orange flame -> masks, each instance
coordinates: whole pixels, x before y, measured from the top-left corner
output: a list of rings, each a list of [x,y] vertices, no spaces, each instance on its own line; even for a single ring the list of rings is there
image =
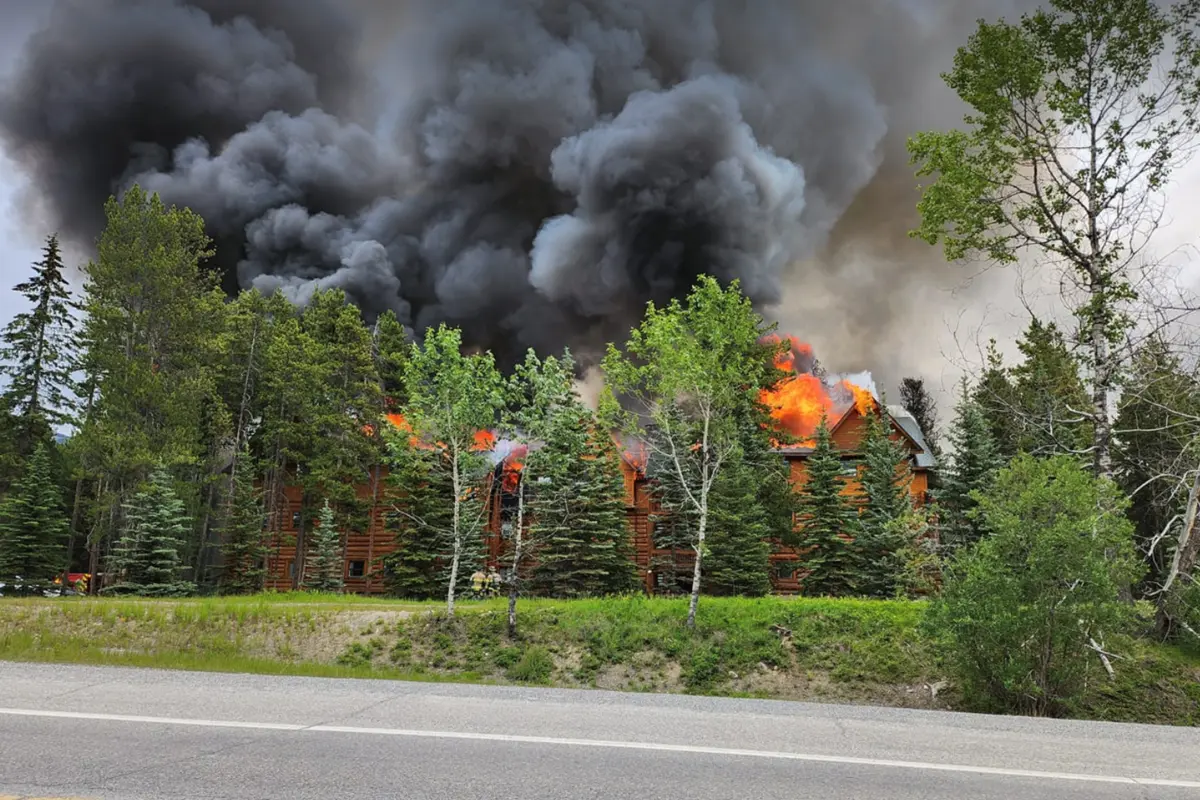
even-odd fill
[[[485,452],[493,450],[497,440],[495,434],[488,430],[479,430],[474,435],[474,442],[471,450],[479,452]]]
[[[502,470],[502,490],[509,493],[515,492],[519,485],[520,477],[525,465],[524,460],[528,452],[528,447],[524,445],[517,445],[505,459]]]
[[[623,443],[614,435],[613,439],[615,444],[620,448],[622,458],[627,465],[640,474],[644,474],[648,463],[648,451],[644,442],[638,441]]]
[[[815,432],[823,417],[831,427],[842,417],[846,410],[846,399],[838,400],[821,378],[807,371],[813,363],[813,347],[793,336],[781,337],[772,335],[764,338],[765,344],[776,344],[787,340],[789,348],[775,357],[775,367],[791,373],[772,388],[761,392],[761,399],[781,428],[795,438],[801,446],[812,446]],[[871,391],[844,380],[836,387],[852,399],[852,403],[862,415],[875,405]]]

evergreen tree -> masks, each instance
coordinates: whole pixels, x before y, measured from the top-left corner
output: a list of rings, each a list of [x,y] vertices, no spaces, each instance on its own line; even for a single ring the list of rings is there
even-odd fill
[[[890,418],[871,412],[866,419],[866,428],[862,444],[862,462],[861,479],[862,501],[855,540],[862,562],[863,573],[859,590],[862,595],[877,597],[890,597],[894,595],[904,568],[901,553],[908,543],[904,539],[905,519],[913,510],[910,488],[912,477],[905,448],[890,437]]]
[[[86,371],[95,382],[92,406],[80,428],[77,452],[100,496],[94,502],[101,515],[93,521],[92,564],[98,568],[99,549],[107,538],[129,528],[121,518],[133,492],[159,464],[178,470],[187,508],[208,508],[215,466],[206,416],[215,409],[226,302],[211,273],[200,266],[213,253],[201,219],[189,210],[165,206],[157,195],[149,195],[136,186],[105,204],[107,224],[97,244],[97,259],[86,266],[84,343]],[[203,539],[205,514],[191,516],[198,528],[181,534],[189,553],[195,553]]]
[[[452,528],[452,506],[448,498],[454,493],[446,471],[434,467],[435,452],[418,446],[407,431],[389,431],[385,436],[388,443],[389,489],[388,495],[394,508],[387,516],[387,523],[394,536],[394,549],[381,559],[384,585],[392,595],[409,599],[432,600],[445,592],[448,568],[448,537]],[[469,571],[464,570],[463,587]]]
[[[987,365],[972,394],[972,400],[983,420],[998,457],[1005,463],[1019,453],[1021,436],[1020,423],[1022,406],[1015,386],[1011,378],[1010,369],[1006,366],[994,340],[991,340],[987,353]]]
[[[1043,323],[1034,317],[1018,343],[1024,361],[1011,369],[1012,383],[1018,406],[1012,413],[1020,431],[1017,446],[1018,450],[1038,456],[1082,453],[1090,446],[1093,433],[1087,417],[1091,412],[1091,400],[1080,376],[1078,362],[1070,352],[1064,338],[1055,323]]]
[[[859,592],[860,572],[856,546],[853,541],[854,512],[843,492],[845,485],[842,475],[842,463],[839,452],[833,442],[827,420],[823,418],[815,434],[815,445],[806,465],[807,477],[799,493],[800,521],[802,527],[798,536],[803,568],[808,570],[802,581],[805,594],[838,596],[853,595]]]
[[[532,582],[538,594],[569,597],[605,595],[631,591],[638,583],[632,554],[631,537],[625,511],[624,488],[618,453],[610,438],[598,427],[592,414],[575,400],[552,420],[545,443],[536,453],[538,460],[525,468],[528,480],[537,487],[530,505],[532,538],[536,541],[536,562]]]
[[[267,546],[264,529],[266,520],[259,493],[254,486],[252,458],[244,450],[236,462],[236,469],[230,479],[230,493],[224,528],[224,568],[220,583],[221,590],[228,594],[249,594],[262,591],[265,586]]]
[[[62,491],[53,478],[48,444],[39,441],[26,464],[25,473],[14,485],[0,507],[0,582],[11,585],[19,583],[30,591],[48,588],[64,565],[68,521],[62,505]]]
[[[976,506],[975,492],[988,490],[997,470],[1003,465],[990,432],[988,423],[978,403],[970,397],[964,380],[961,397],[949,434],[953,455],[950,467],[946,470],[942,488],[936,497],[942,518],[943,544],[950,547],[960,547],[978,541],[984,533],[982,521],[973,519],[971,513]]]
[[[304,587],[310,590],[325,592],[341,592],[344,585],[344,560],[342,555],[341,534],[335,524],[334,510],[327,500],[321,509],[317,524],[313,531],[311,541],[310,556],[307,560]]]
[[[915,420],[931,453],[937,460],[940,456],[937,405],[927,388],[922,378],[910,377],[903,379],[900,386],[901,404]]]
[[[393,311],[387,310],[377,318],[372,333],[373,351],[381,389],[388,411],[403,408],[407,403],[404,385],[404,371],[407,363],[410,346],[408,340],[407,333]]]
[[[183,502],[177,496],[168,473],[161,466],[153,472],[147,485],[135,495],[125,509],[124,527],[109,559],[108,572],[112,583],[103,591],[114,594],[132,594],[148,596],[179,596],[194,592],[194,584],[181,580],[180,550],[190,525]]]
[[[768,510],[760,498],[762,475],[743,458],[727,467],[715,482],[711,499],[712,515],[705,559],[707,567],[703,585],[706,593],[717,595],[763,596],[771,591],[770,570],[771,540],[773,533]]]
[[[37,443],[50,435],[50,427],[70,422],[73,397],[73,373],[77,367],[75,322],[72,312],[79,307],[70,297],[56,235],[47,240],[41,261],[34,265],[34,276],[14,287],[14,291],[24,296],[29,303],[30,309],[17,314],[0,335],[0,380],[7,378],[8,384],[0,398],[0,406],[9,409],[18,419],[18,451],[27,456]]]

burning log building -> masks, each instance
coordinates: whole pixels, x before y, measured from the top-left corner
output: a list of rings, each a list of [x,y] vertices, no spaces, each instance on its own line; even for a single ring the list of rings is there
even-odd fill
[[[778,364],[795,373],[763,396],[781,427],[789,432],[792,442],[775,450],[787,462],[792,486],[802,487],[806,479],[806,463],[813,450],[812,437],[822,418],[826,418],[834,445],[841,453],[846,481],[843,493],[853,497],[861,492],[856,478],[868,413],[887,418],[891,437],[905,449],[912,476],[910,487],[916,505],[925,504],[934,457],[915,419],[901,407],[881,405],[869,373],[831,378],[821,372],[808,345],[793,339],[791,351]],[[690,571],[691,550],[668,547],[655,533],[663,514],[645,470],[646,456],[636,442],[624,444],[621,465],[624,480],[626,515],[636,563],[648,593],[673,591],[673,575]],[[387,529],[386,466],[373,469],[370,482],[357,487],[358,497],[368,511],[365,530],[348,532],[344,537],[345,585],[348,592],[374,594],[386,591],[378,560],[395,549],[394,534]],[[511,532],[512,497],[520,477],[525,450],[484,431],[476,437],[478,448],[490,452],[496,465],[489,487],[489,509],[482,535],[488,564],[505,573],[504,551]],[[267,588],[283,591],[300,587],[303,563],[302,496],[299,486],[285,488],[284,512],[268,558]],[[771,557],[771,581],[777,593],[800,592],[803,569],[802,554],[776,542]],[[389,417],[393,425],[406,428],[402,417]]]

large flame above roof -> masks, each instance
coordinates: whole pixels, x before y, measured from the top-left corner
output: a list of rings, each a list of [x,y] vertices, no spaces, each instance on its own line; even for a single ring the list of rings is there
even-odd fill
[[[761,399],[771,410],[772,417],[800,446],[811,446],[815,433],[823,417],[831,427],[835,425],[853,405],[864,415],[877,404],[868,374],[852,378],[831,378],[821,374],[816,365],[812,346],[793,336],[782,337],[771,335],[766,341],[773,344],[787,342],[788,348],[776,356],[776,367],[789,373],[772,388],[763,391]]]

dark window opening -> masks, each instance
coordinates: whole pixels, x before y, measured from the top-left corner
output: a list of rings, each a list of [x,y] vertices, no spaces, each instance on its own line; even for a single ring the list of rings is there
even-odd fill
[[[772,573],[774,578],[778,580],[795,580],[796,574],[798,567],[798,562],[794,561],[779,561],[772,564]]]
[[[292,529],[299,529],[301,524],[301,511],[296,511],[292,513],[291,524]]]
[[[365,561],[361,560],[351,560],[348,563],[347,577],[352,578],[362,578],[365,574]]]
[[[287,572],[289,579],[294,579],[296,574],[296,566],[294,560],[287,560]]]

